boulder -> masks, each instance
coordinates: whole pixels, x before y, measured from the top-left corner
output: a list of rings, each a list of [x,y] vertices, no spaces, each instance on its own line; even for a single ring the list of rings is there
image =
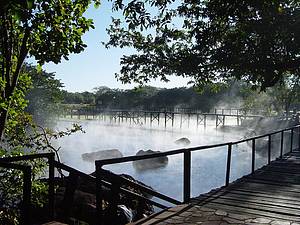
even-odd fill
[[[117,149],[110,149],[108,150],[101,150],[96,152],[86,153],[82,154],[82,159],[86,161],[94,162],[96,160],[101,160],[105,159],[118,158],[123,157],[123,154]]]
[[[145,170],[157,168],[164,167],[168,164],[168,157],[166,156],[161,156],[163,157],[158,157],[154,158],[141,160],[135,161],[133,163],[134,168],[138,170]],[[146,150],[147,151],[141,150],[136,153],[136,156],[143,155],[148,155],[156,153],[160,153],[160,151]]]
[[[188,138],[184,137],[180,138],[175,141],[175,144],[185,146],[189,145],[191,142]]]

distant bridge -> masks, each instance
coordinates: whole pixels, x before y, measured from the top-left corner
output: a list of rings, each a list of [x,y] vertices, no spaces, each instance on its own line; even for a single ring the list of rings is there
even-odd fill
[[[166,110],[168,109],[158,110],[135,110],[113,109],[104,109],[93,107],[84,107],[82,108],[69,108],[64,110],[60,116],[61,118],[82,119],[96,119],[113,123],[127,123],[131,125],[155,125],[159,126],[162,125],[166,128],[168,126],[174,127],[175,125],[181,127],[190,127],[192,121],[196,123],[196,127],[203,126],[212,125],[216,127],[226,125],[226,121],[229,119],[236,121],[235,125],[239,126],[246,119],[272,118],[268,116],[251,114],[247,111],[240,109],[214,109],[214,111],[210,113],[204,113],[196,110],[186,109]],[[285,117],[284,119],[289,119]]]

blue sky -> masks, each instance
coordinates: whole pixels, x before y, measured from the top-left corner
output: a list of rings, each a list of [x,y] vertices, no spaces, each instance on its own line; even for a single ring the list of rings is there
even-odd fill
[[[42,67],[48,72],[55,72],[57,78],[61,80],[66,85],[64,89],[73,92],[90,91],[94,88],[100,86],[107,86],[113,88],[118,88],[125,89],[134,87],[137,84],[129,84],[125,85],[116,79],[114,74],[120,71],[119,61],[123,54],[129,54],[134,51],[131,49],[121,49],[117,48],[105,49],[101,42],[108,39],[105,29],[110,24],[112,15],[111,8],[111,4],[106,1],[102,1],[102,5],[97,9],[92,5],[86,14],[86,17],[94,19],[95,28],[86,33],[83,38],[88,47],[81,54],[71,54],[68,61],[64,60],[59,64],[48,63]],[[186,86],[188,80],[178,77],[170,77],[171,82],[165,83],[158,81],[152,81],[149,85],[169,88]]]

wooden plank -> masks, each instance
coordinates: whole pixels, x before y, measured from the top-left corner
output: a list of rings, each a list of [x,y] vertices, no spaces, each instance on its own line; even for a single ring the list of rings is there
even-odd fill
[[[298,208],[300,209],[300,202],[297,202],[299,198],[283,196],[276,196],[269,194],[265,194],[254,192],[241,191],[231,190],[229,192],[222,190],[221,190],[217,193],[213,194],[209,195],[209,194],[203,196],[211,197],[215,197],[219,196],[219,197],[240,199],[244,201],[250,200],[251,201],[265,202],[269,204],[288,204],[287,207]]]
[[[280,175],[281,174],[277,174],[277,177],[275,174],[269,175],[271,174],[266,175],[262,174],[263,175],[257,175],[253,177],[249,177],[248,179],[258,180],[271,181],[271,182],[281,184],[286,183],[295,184],[299,184],[300,176],[296,176],[290,175],[289,177]]]
[[[266,170],[264,171],[269,172],[273,172],[273,173],[275,172],[281,174],[286,174],[284,175],[291,174],[300,175],[300,170],[298,168],[294,168],[280,167],[271,166],[264,169]]]
[[[297,185],[299,189],[299,182],[291,182],[293,183],[282,182],[269,178],[266,177],[265,179],[261,178],[253,177],[254,178],[250,177],[246,177],[242,180],[249,182],[256,183],[269,184],[275,186],[293,186],[296,187]]]
[[[293,200],[297,199],[297,202],[300,197],[300,195],[296,193],[289,193],[282,191],[272,191],[272,193],[269,192],[271,191],[263,190],[257,190],[259,189],[253,190],[249,189],[245,188],[246,189],[240,188],[235,188],[230,191],[233,193],[237,192],[240,193],[240,192],[254,194],[264,196],[269,196],[274,198],[275,199],[280,199]]]
[[[285,184],[278,185],[274,185],[274,183],[272,182],[267,182],[261,181],[261,182],[254,180],[252,181],[254,182],[249,182],[249,180],[247,180],[247,182],[236,183],[234,186],[230,186],[233,188],[241,188],[241,187],[252,190],[258,189],[259,190],[264,190],[268,192],[278,191],[285,192],[296,193],[300,193],[299,185],[287,185],[289,184],[283,185]]]
[[[300,221],[300,217],[298,216],[292,216],[281,214],[271,212],[273,211],[260,210],[249,208],[242,207],[228,204],[226,205],[218,203],[208,203],[204,206],[207,207],[215,209],[220,209],[230,213],[231,212],[236,214],[247,215],[251,215],[259,217],[268,218],[272,218],[280,220],[286,220],[298,222]]]
[[[275,199],[273,200],[278,201],[282,200],[283,202],[287,202],[291,201],[294,204],[300,205],[300,202],[295,203],[296,198],[298,200],[300,196],[300,195],[296,197],[284,195],[277,195],[279,194],[274,195],[273,193],[267,192],[264,193],[255,191],[245,191],[237,189],[237,190],[234,189],[230,191],[230,193],[237,194],[253,195],[261,197]]]
[[[288,210],[292,210],[290,211],[296,210],[296,212],[299,212],[300,206],[300,204],[293,204],[296,202],[291,200],[290,201],[286,200],[267,198],[259,196],[246,194],[227,193],[227,194],[222,195],[222,194],[215,196],[210,196],[210,198],[215,199],[213,198],[220,199],[221,199],[225,201],[227,200],[230,202],[235,201],[240,202],[243,204],[254,204],[261,205],[265,207],[275,207],[279,210],[285,209]],[[210,201],[214,203],[214,200]]]

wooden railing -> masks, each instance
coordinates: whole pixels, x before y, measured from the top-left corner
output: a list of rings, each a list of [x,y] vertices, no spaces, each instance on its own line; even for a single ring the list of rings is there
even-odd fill
[[[103,191],[103,187],[107,187],[111,189],[112,195],[111,208],[113,209],[113,213],[117,213],[117,206],[119,202],[119,194],[123,193],[130,197],[144,201],[162,209],[167,208],[167,206],[157,201],[145,197],[132,191],[132,189],[137,189],[146,194],[156,197],[156,198],[175,205],[187,202],[191,199],[191,168],[192,152],[200,151],[220,147],[226,147],[227,155],[225,179],[224,185],[228,187],[230,180],[233,145],[247,142],[251,142],[251,172],[255,172],[256,160],[256,143],[259,138],[268,138],[267,152],[268,164],[271,162],[272,148],[271,142],[273,135],[280,134],[280,147],[279,157],[282,157],[284,152],[284,144],[285,132],[290,134],[288,142],[290,143],[289,148],[290,153],[293,149],[293,145],[295,142],[295,134],[297,135],[296,139],[298,139],[297,148],[300,148],[300,125],[292,127],[261,135],[236,141],[197,147],[179,149],[147,155],[133,156],[95,161],[96,171],[96,177],[87,174],[61,163],[55,161],[55,157],[54,153],[34,154],[30,155],[0,158],[0,167],[20,170],[24,172],[23,195],[23,204],[21,210],[21,224],[30,224],[31,174],[31,167],[15,163],[19,161],[32,160],[43,158],[48,159],[49,171],[49,180],[48,178],[49,189],[48,194],[49,220],[53,219],[55,207],[54,200],[54,174],[55,168],[69,172],[69,177],[63,202],[65,221],[69,217],[75,190],[76,190],[78,177],[83,177],[93,182],[96,182],[96,203],[98,219],[98,224],[103,224],[103,212],[102,203],[104,199]],[[146,186],[115,174],[110,171],[103,169],[103,166],[112,164],[137,161],[140,160],[151,159],[166,156],[177,155],[183,153],[183,202],[160,193]]]

